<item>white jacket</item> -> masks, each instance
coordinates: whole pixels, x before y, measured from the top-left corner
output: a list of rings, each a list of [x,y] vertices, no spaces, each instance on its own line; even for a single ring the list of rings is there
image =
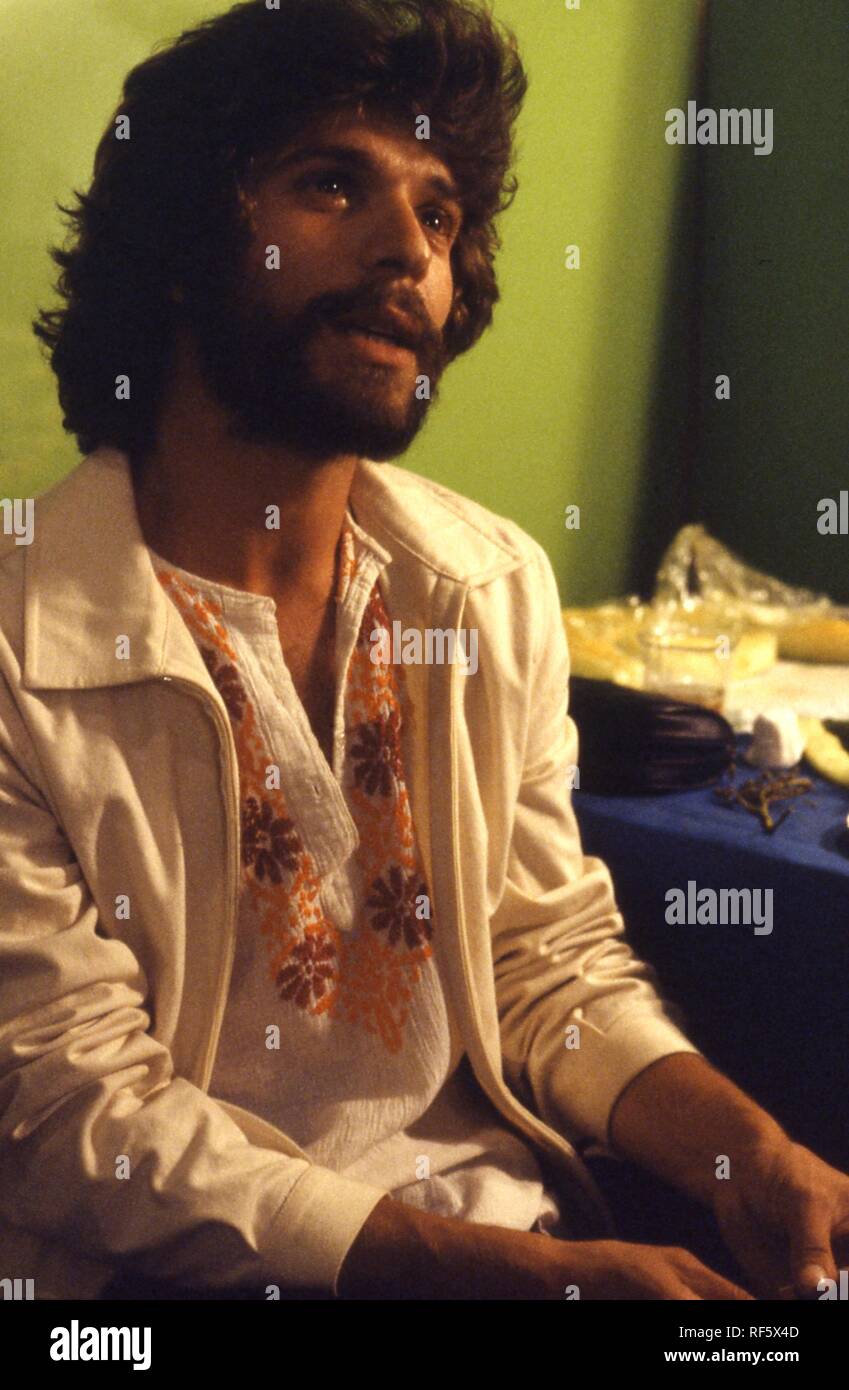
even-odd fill
[[[344,1256],[382,1191],[317,1166],[276,1126],[207,1094],[233,961],[239,876],[238,769],[227,710],[182,619],[155,577],[138,523],[128,459],[121,452],[101,448],[36,501],[33,543],[0,540],[0,1277],[34,1277],[36,1297],[95,1297],[127,1257],[139,1274],[194,1286],[287,1284],[332,1289]],[[576,729],[567,712],[568,655],[555,576],[541,546],[510,520],[398,466],[362,461],[350,493],[356,516],[393,557],[382,581],[389,614],[405,628],[478,629],[478,673],[463,675],[454,664],[404,667],[416,728],[414,761],[405,770],[438,930],[435,944],[472,1068],[495,1107],[555,1165],[570,1221],[588,1238],[612,1234],[608,1210],[571,1141],[590,1136],[604,1144],[612,1106],[628,1082],[652,1061],[671,1052],[695,1051],[656,992],[654,975],[626,946],[608,872],[601,860],[583,855],[571,804],[569,768],[577,762]],[[566,1026],[578,1022],[580,1047],[564,1046]]]

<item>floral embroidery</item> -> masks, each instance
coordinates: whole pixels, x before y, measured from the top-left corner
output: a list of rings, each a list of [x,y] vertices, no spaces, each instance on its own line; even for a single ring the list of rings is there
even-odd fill
[[[281,817],[275,817],[273,809],[267,801],[263,801],[260,808],[254,796],[249,796],[242,807],[242,860],[247,867],[254,866],[257,878],[262,880],[266,873],[276,885],[283,881],[282,868],[295,871],[302,849],[300,839],[291,820]]]
[[[427,888],[416,851],[401,749],[403,668],[371,660],[373,630],[391,627],[377,580],[367,601],[348,669],[345,694],[346,750],[343,780],[360,838],[357,859],[367,891],[362,919],[351,932],[340,932],[323,912],[318,869],[288,813],[283,790],[266,786],[266,770],[274,762],[263,742],[256,713],[238,674],[237,657],[222,619],[223,607],[172,571],[160,570],[157,575],[183,615],[230,717],[239,764],[241,811],[241,854],[245,884],[267,945],[269,974],[281,1000],[315,1016],[327,1013],[376,1035],[391,1054],[401,1050],[413,992],[432,953],[433,928]],[[353,537],[347,524],[342,531],[336,599],[343,602],[357,568]]]
[[[242,719],[247,698],[235,668],[232,664],[217,666],[218,658],[217,653],[201,646],[201,653],[210,674],[224,702],[232,722]]]
[[[278,972],[276,983],[282,999],[293,1000],[300,1008],[306,1008],[311,1001],[321,999],[334,972],[336,951],[332,942],[326,938],[310,935],[293,948],[287,965]]]
[[[377,630],[384,628],[391,632],[391,626],[388,621],[379,593],[379,589],[375,586],[366,604],[357,640],[357,646],[362,649],[370,650],[372,645],[372,634]]]
[[[403,1044],[403,1030],[407,1017],[414,987],[420,978],[425,953],[401,953],[385,943],[372,931],[364,931],[354,940],[343,943],[341,969],[345,982],[345,992],[340,995],[339,1016],[379,1037],[389,1053],[399,1053]]]
[[[406,876],[398,865],[392,865],[385,879],[376,879],[365,905],[379,909],[371,916],[371,924],[375,930],[386,930],[389,943],[395,945],[403,936],[408,947],[413,951],[420,944],[423,937],[431,935],[431,926],[427,916],[417,914],[417,908],[422,910],[428,906],[426,900],[427,896],[424,882],[416,876]]]
[[[386,720],[374,720],[356,727],[359,743],[351,748],[351,756],[357,765],[354,774],[356,786],[363,785],[367,796],[374,796],[377,791],[385,798],[391,795],[394,783],[401,777],[400,758],[396,735],[399,718],[397,709],[393,709]]]

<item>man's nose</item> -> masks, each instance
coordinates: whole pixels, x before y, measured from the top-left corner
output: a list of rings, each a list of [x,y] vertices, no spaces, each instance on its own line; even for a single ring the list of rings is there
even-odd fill
[[[432,259],[432,249],[427,232],[423,226],[415,209],[404,196],[386,198],[375,204],[374,215],[365,231],[363,246],[363,256],[368,268],[390,266],[417,280],[421,280],[425,275]]]

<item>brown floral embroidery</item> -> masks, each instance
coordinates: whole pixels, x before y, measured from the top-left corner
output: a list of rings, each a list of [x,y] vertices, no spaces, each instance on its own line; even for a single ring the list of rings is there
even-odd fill
[[[431,924],[425,913],[430,913],[425,883],[417,876],[406,876],[398,865],[392,865],[384,878],[376,880],[365,905],[376,909],[371,918],[371,925],[376,930],[386,930],[389,943],[394,945],[403,937],[408,947],[413,950],[431,935]]]
[[[354,772],[355,784],[363,787],[368,796],[374,796],[378,790],[381,796],[388,797],[401,774],[401,766],[398,742],[399,712],[394,707],[385,719],[377,719],[357,727],[356,732],[358,740],[349,750],[356,765]]]
[[[183,615],[230,716],[239,765],[241,796],[241,844],[244,881],[267,945],[269,973],[281,999],[314,1016],[326,1013],[362,1028],[379,1038],[391,1054],[400,1051],[414,991],[432,954],[429,898],[424,916],[420,901],[427,898],[427,888],[415,850],[411,811],[404,778],[401,739],[404,688],[402,667],[370,661],[374,628],[392,629],[377,581],[368,600],[348,669],[345,703],[347,750],[343,782],[360,836],[357,860],[366,890],[363,920],[350,932],[340,932],[326,916],[321,903],[319,871],[289,815],[282,789],[267,788],[266,771],[272,760],[262,738],[255,711],[238,675],[237,657],[222,619],[222,607],[170,570],[157,573]],[[347,525],[343,530],[336,598],[343,601],[356,568],[353,537]]]
[[[305,1008],[312,1002],[322,998],[334,973],[336,952],[334,944],[327,937],[310,935],[292,949],[288,964],[278,972],[276,982],[281,999],[292,1000],[301,1008]]]
[[[232,722],[242,719],[247,697],[235,667],[231,664],[220,665],[217,653],[202,645],[200,651],[209,672],[223,700]]]
[[[283,882],[281,868],[292,871],[297,869],[299,857],[303,848],[292,821],[287,818],[275,816],[271,805],[265,800],[259,805],[255,797],[249,795],[242,806],[242,860],[247,867],[254,866],[256,875],[261,881],[268,874],[274,884]]]
[[[384,628],[391,634],[391,625],[388,621],[377,586],[376,585],[365,606],[357,641],[357,648],[372,651],[372,634],[377,630]]]

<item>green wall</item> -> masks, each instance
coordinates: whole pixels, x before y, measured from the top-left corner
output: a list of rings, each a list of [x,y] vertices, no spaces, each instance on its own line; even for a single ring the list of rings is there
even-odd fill
[[[705,411],[702,458],[695,501],[698,516],[728,544],[746,554],[750,562],[789,581],[824,590],[840,601],[849,601],[849,536],[821,536],[816,529],[818,500],[849,486],[849,157],[849,5],[846,0],[745,0],[712,0],[708,59],[709,101],[713,107],[774,107],[774,147],[772,155],[756,157],[745,147],[708,148],[705,162],[706,228],[703,385]],[[731,375],[731,399],[717,402],[713,384],[718,373]]]
[[[515,519],[544,544],[558,573],[564,602],[588,602],[626,591],[652,571],[661,547],[678,525],[689,391],[686,358],[690,255],[689,150],[666,145],[664,112],[691,96],[699,0],[583,0],[579,10],[567,10],[562,0],[495,0],[494,14],[516,30],[531,84],[518,134],[520,193],[502,221],[501,299],[491,331],[444,378],[440,402],[404,462]],[[36,306],[53,302],[48,288],[56,273],[45,248],[63,235],[55,205],[89,182],[95,145],[117,103],[123,76],[153,45],[225,6],[201,0],[0,0],[0,76],[7,97],[0,132],[4,225],[0,237],[0,330],[5,362],[0,441],[0,495],[35,495],[77,462],[74,441],[63,433],[53,377],[28,326]],[[564,508],[581,506],[581,531],[564,529]],[[564,269],[565,246],[580,245],[582,269]]]

